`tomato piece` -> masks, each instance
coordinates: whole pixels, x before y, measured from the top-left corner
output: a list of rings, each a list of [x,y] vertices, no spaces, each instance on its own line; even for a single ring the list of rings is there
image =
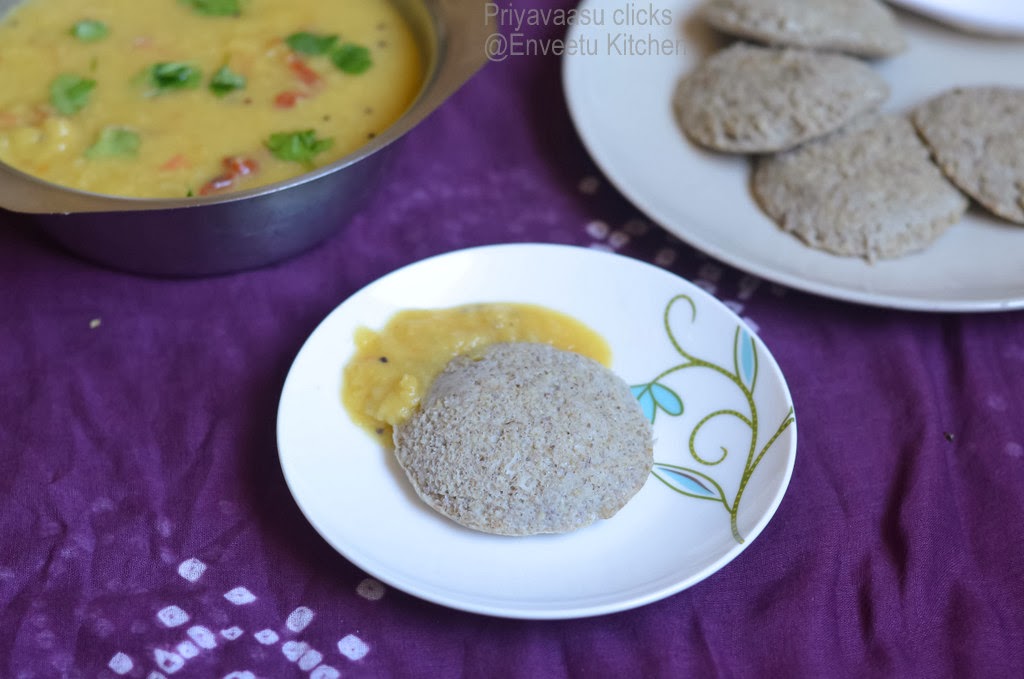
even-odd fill
[[[234,187],[238,178],[254,174],[260,169],[256,160],[242,156],[229,156],[222,159],[222,164],[225,169],[225,173],[219,175],[202,187],[199,191],[199,195],[207,195]]]
[[[228,175],[233,177],[246,176],[256,173],[259,168],[258,164],[255,160],[241,156],[231,156],[224,158],[223,163]]]
[[[235,177],[228,175],[219,175],[199,189],[199,194],[204,196],[230,188],[235,184]]]
[[[278,108],[282,108],[285,109],[294,107],[298,100],[298,99],[302,97],[301,93],[293,91],[286,91],[277,95],[274,101],[274,105]]]
[[[48,106],[36,104],[33,108],[29,121],[31,125],[40,125],[51,116],[51,111]]]
[[[160,166],[160,169],[167,171],[182,169],[188,167],[188,163],[187,160],[183,154],[177,154]]]
[[[288,55],[288,64],[290,69],[299,79],[303,84],[310,85],[315,85],[320,82],[321,76],[314,70],[308,66],[306,62],[292,54]]]

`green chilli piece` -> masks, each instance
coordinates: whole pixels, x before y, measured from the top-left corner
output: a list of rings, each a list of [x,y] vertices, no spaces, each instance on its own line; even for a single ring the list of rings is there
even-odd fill
[[[331,52],[331,59],[335,66],[342,71],[351,75],[358,75],[364,73],[371,68],[373,64],[371,54],[368,48],[352,43],[343,43]]]
[[[247,84],[247,80],[244,76],[229,69],[225,64],[219,70],[215,72],[210,81],[209,88],[213,94],[218,97],[222,97],[234,91],[244,89]]]
[[[313,158],[318,154],[330,148],[333,144],[333,138],[317,139],[314,129],[301,131],[274,133],[264,142],[267,149],[278,159],[300,163],[309,168],[314,168]]]
[[[103,129],[95,143],[85,151],[85,157],[89,159],[98,159],[122,157],[133,157],[137,155],[141,142],[139,134],[125,127],[111,126]]]
[[[70,34],[77,39],[83,42],[95,42],[103,39],[109,34],[109,30],[106,24],[102,21],[90,19],[84,19],[75,23],[70,30]]]
[[[180,0],[186,5],[190,7],[195,11],[206,16],[239,16],[241,13],[241,4],[240,0]]]
[[[298,32],[288,36],[285,40],[286,44],[294,51],[302,54],[314,56],[326,54],[334,47],[338,39],[338,35],[324,35],[305,32]]]
[[[49,88],[50,102],[61,115],[72,115],[85,107],[88,103],[92,92],[96,85],[96,80],[68,73],[58,75],[51,83]]]
[[[185,62],[164,62],[152,65],[147,72],[148,82],[160,92],[174,90],[193,89],[199,85],[202,79],[202,74],[199,68]]]

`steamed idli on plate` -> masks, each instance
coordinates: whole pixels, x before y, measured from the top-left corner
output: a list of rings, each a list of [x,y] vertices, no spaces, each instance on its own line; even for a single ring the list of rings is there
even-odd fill
[[[784,153],[759,159],[753,177],[753,190],[762,207],[784,230],[793,233],[812,247],[840,255],[856,256],[871,260],[897,257],[927,247],[964,214],[968,203],[929,159],[929,153],[906,118],[896,115],[864,117],[835,134]]]
[[[419,410],[406,423],[395,428],[395,454],[420,498],[440,513],[469,528],[502,535],[524,535],[568,532],[613,515],[644,485],[653,464],[652,429],[626,383],[592,359],[537,343],[507,343],[490,346],[480,357],[459,356],[435,380]]]
[[[701,145],[715,150],[743,153],[761,153],[785,150],[838,129],[861,114],[875,110],[888,96],[889,90],[884,80],[868,66],[854,58],[799,49],[777,49],[760,47],[739,43],[715,54],[680,81],[674,97],[674,106],[681,125],[689,137]]]
[[[876,0],[712,0],[702,8],[702,15],[707,22],[724,33],[771,44],[844,52],[858,56],[872,58],[892,56],[906,49],[906,41],[893,12]]]
[[[914,110],[912,119],[946,176],[961,189],[997,216],[1024,225],[1024,89],[1005,87],[956,88],[936,97]]]

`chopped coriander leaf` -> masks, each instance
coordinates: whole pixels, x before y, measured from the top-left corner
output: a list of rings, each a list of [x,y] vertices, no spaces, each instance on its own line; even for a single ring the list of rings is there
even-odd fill
[[[233,72],[225,65],[215,72],[210,81],[209,86],[210,90],[218,97],[222,97],[236,90],[244,89],[247,83],[246,79],[243,75]]]
[[[189,6],[194,10],[202,14],[209,16],[239,16],[241,13],[241,7],[240,0],[180,0],[185,4]]]
[[[191,89],[198,86],[202,78],[200,69],[187,63],[179,62],[164,62],[152,65],[148,70],[148,81],[159,91],[186,89]]]
[[[370,52],[366,47],[352,43],[344,43],[336,48],[331,54],[331,59],[335,66],[344,72],[353,75],[361,74],[367,71],[372,65],[372,60]]]
[[[109,32],[107,25],[101,21],[89,19],[84,19],[75,23],[70,30],[70,34],[79,40],[85,42],[95,42],[101,40],[107,36]]]
[[[95,159],[119,157],[132,157],[137,154],[140,143],[140,136],[135,132],[126,128],[113,126],[104,128],[101,132],[97,140],[90,148],[85,151],[85,157],[89,159]]]
[[[92,91],[96,85],[96,80],[66,73],[58,75],[51,83],[49,88],[50,96],[50,101],[54,108],[62,115],[71,115],[79,111],[87,105]]]
[[[313,160],[314,156],[326,150],[332,146],[333,142],[332,138],[318,139],[314,130],[280,133],[274,133],[265,141],[265,145],[274,156],[282,160],[298,162],[310,168],[314,166]]]
[[[338,35],[322,35],[306,32],[299,32],[288,36],[285,43],[294,51],[302,54],[311,55],[320,55],[325,54],[333,48],[338,39]]]

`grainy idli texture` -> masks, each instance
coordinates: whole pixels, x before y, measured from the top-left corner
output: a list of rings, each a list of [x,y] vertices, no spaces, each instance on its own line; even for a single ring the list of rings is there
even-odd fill
[[[418,412],[395,430],[395,454],[419,496],[431,507],[464,526],[489,533],[512,535],[567,532],[614,515],[644,485],[653,464],[652,429],[627,385],[613,373],[591,359],[542,344],[510,343],[493,345],[479,358],[457,357],[434,382]]]
[[[962,216],[968,203],[930,160],[928,150],[920,141],[909,121],[900,115],[863,117],[835,134],[781,154],[760,158],[753,177],[754,192],[765,211],[786,230],[795,234],[813,247],[841,255],[860,256],[870,260],[900,256],[926,247]]]
[[[869,58],[889,56],[901,52],[907,45],[893,12],[876,0],[711,0],[703,9],[703,16],[712,26],[726,33],[775,45],[782,45],[844,52]]]
[[[679,83],[674,102],[678,118],[684,130],[697,143],[715,150],[744,153],[760,153],[784,150],[834,131],[861,114],[875,110],[888,96],[889,90],[883,79],[864,63],[853,58],[798,49],[776,49],[737,44],[712,56]]]
[[[914,111],[913,121],[944,172],[953,182],[995,215],[1024,225],[1024,90],[1005,87],[976,87],[951,90],[929,101]]]

